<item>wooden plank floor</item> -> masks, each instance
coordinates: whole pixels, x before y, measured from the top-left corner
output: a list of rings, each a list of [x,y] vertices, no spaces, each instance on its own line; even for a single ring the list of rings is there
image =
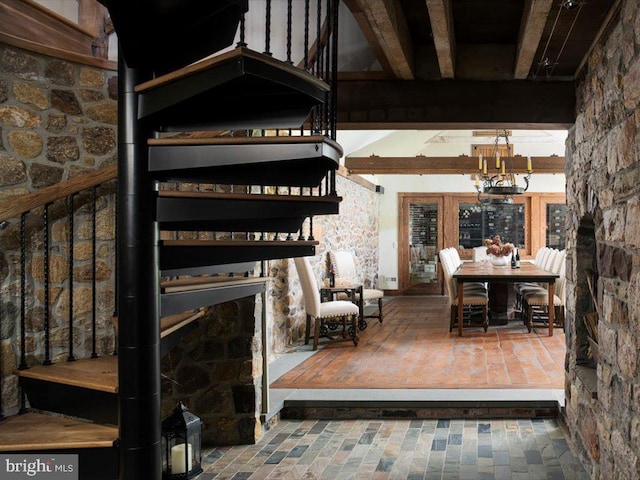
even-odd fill
[[[361,333],[359,346],[346,343],[330,344],[273,383],[272,388],[387,388],[392,389],[431,388],[460,389],[477,388],[564,389],[565,336],[561,329],[555,329],[553,337],[548,337],[548,330],[540,327],[530,334],[520,321],[511,321],[506,326],[490,326],[486,333],[480,328],[466,328],[462,339],[448,331],[449,313],[448,299],[444,297],[407,296],[391,298],[385,305],[384,323],[380,324],[375,320],[369,320],[367,329]]]

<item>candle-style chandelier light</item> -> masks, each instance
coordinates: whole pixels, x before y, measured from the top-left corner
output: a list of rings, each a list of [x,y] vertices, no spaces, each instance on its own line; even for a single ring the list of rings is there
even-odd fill
[[[478,193],[478,197],[479,203],[513,203],[513,196],[524,193],[528,188],[532,170],[531,158],[527,156],[526,171],[526,176],[523,178],[525,187],[518,185],[516,175],[514,171],[514,157],[511,155],[508,134],[507,130],[497,130],[494,145],[492,157],[486,158],[480,154],[478,158],[478,172],[475,176],[475,187]],[[500,143],[503,138],[506,145],[506,157],[500,154]]]

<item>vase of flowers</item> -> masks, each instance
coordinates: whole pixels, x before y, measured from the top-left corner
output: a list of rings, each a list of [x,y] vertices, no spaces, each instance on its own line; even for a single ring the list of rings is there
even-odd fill
[[[495,235],[492,239],[485,239],[484,242],[487,248],[486,252],[489,262],[496,266],[507,266],[510,262],[510,258],[515,247],[512,243],[503,243],[499,235]]]

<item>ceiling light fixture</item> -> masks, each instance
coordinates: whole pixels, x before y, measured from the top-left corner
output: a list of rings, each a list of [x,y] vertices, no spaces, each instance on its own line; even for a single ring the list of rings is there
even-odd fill
[[[479,203],[513,203],[513,196],[524,193],[529,187],[529,181],[531,176],[532,170],[531,158],[527,156],[526,167],[527,174],[524,178],[525,186],[523,187],[517,184],[517,179],[514,169],[514,159],[510,152],[510,147],[508,134],[506,130],[497,130],[494,145],[492,157],[489,161],[492,165],[488,165],[488,159],[480,155],[478,158],[478,172],[474,177],[476,190],[478,194],[478,199]],[[506,158],[500,156],[500,139],[504,139],[507,154]]]

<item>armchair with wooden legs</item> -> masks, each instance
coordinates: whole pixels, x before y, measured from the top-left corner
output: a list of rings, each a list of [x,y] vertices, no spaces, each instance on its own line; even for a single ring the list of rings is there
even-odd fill
[[[307,257],[293,259],[299,276],[304,298],[306,313],[306,322],[305,345],[310,342],[312,319],[313,321],[313,350],[317,349],[320,336],[325,336],[332,340],[351,340],[357,346],[359,341],[358,328],[359,306],[349,301],[336,300],[336,301],[321,302],[320,295],[316,279]],[[327,326],[329,322],[340,322],[342,326],[342,338],[332,337]]]

